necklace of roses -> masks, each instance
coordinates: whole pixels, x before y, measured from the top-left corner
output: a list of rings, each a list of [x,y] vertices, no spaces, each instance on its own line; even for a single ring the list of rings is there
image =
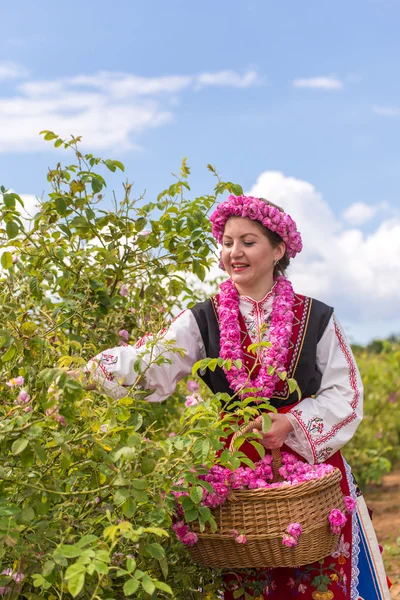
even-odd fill
[[[245,386],[260,388],[258,394],[264,398],[271,398],[279,377],[278,373],[284,370],[293,326],[293,316],[294,294],[292,284],[284,276],[277,276],[275,280],[274,295],[269,332],[270,345],[263,354],[258,375],[250,381],[248,372],[244,364],[244,355],[241,344],[241,335],[239,321],[239,294],[230,278],[221,284],[220,289],[218,311],[220,331],[220,356],[225,360],[235,361],[239,359],[242,363],[241,369],[232,364],[230,371],[224,368],[227,379],[232,390],[236,393]],[[268,367],[273,367],[275,371],[268,375]],[[243,398],[253,395],[248,393],[239,395]]]

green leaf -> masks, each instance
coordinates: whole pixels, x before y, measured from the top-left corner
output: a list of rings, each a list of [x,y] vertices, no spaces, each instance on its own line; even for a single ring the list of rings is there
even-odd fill
[[[62,216],[66,216],[65,215],[67,211],[67,205],[65,199],[61,197],[58,197],[55,201],[56,212]]]
[[[19,225],[15,222],[12,221],[7,223],[6,228],[7,235],[9,239],[13,239],[13,238],[17,237],[19,230]]]
[[[106,575],[108,574],[109,570],[108,566],[103,562],[98,560],[94,560],[92,564],[93,564],[95,571],[101,574]]]
[[[153,594],[156,588],[155,585],[152,580],[148,575],[144,575],[144,576],[141,581],[141,584],[144,590],[149,594]]]
[[[159,562],[164,578],[167,578],[168,576],[169,569],[168,564],[168,562],[166,558],[164,558],[159,561]]]
[[[194,509],[190,510],[185,510],[185,519],[187,522],[191,522],[197,519],[198,517],[198,511]]]
[[[90,534],[86,534],[88,535],[83,536],[75,545],[81,548],[85,547],[84,546],[88,545],[97,540],[98,540],[98,537],[96,535]]]
[[[190,497],[192,501],[196,504],[200,502],[203,496],[203,488],[200,486],[193,486],[190,490]]]
[[[79,562],[78,562],[71,564],[67,569],[65,573],[65,578],[67,581],[79,575],[87,573],[86,572],[86,566]]]
[[[144,492],[141,490],[132,489],[131,492],[132,497],[138,502],[147,502],[149,499],[148,495]]]
[[[73,598],[77,597],[82,590],[84,585],[85,579],[85,575],[86,574],[82,573],[80,574],[75,576],[71,578],[68,582],[67,587],[68,585],[68,590],[72,596]]]
[[[257,451],[261,458],[263,458],[265,455],[265,450],[264,446],[260,443],[253,440],[249,443],[251,443]]]
[[[144,480],[134,479],[130,481],[131,485],[136,489],[141,490],[147,489],[148,486],[147,481]]]
[[[2,198],[5,206],[8,208],[14,209],[16,205],[16,203],[14,195],[9,193],[10,194],[3,194]]]
[[[122,506],[122,509],[123,513],[127,518],[131,518],[136,512],[137,507],[136,503],[131,496],[125,500],[125,501]]]
[[[47,560],[43,565],[42,574],[43,577],[47,577],[51,574],[55,567],[55,563],[51,560]]]
[[[136,592],[139,586],[139,581],[136,579],[134,579],[133,578],[126,581],[123,587],[123,591],[125,595],[125,596],[129,596]]]
[[[83,549],[75,545],[59,545],[61,546],[57,547],[54,553],[61,556],[68,558],[75,558],[81,556]]]
[[[123,503],[124,503],[127,498],[130,497],[130,493],[128,489],[126,488],[119,488],[114,495],[114,501],[117,506],[119,506]]]
[[[145,475],[152,473],[154,471],[156,464],[155,460],[147,456],[146,456],[142,458],[141,465],[142,470]]]
[[[269,430],[272,424],[272,421],[270,417],[267,413],[263,413],[262,418],[262,431],[263,433],[267,433]]]
[[[28,523],[34,520],[35,516],[35,512],[34,512],[33,508],[28,506],[23,509],[19,516],[19,517],[24,523]]]
[[[164,549],[160,544],[156,543],[150,543],[145,545],[145,548],[148,553],[154,558],[158,559],[159,560],[165,557],[165,553]]]
[[[2,357],[2,362],[6,362],[12,360],[16,352],[16,347],[14,346],[10,346],[7,351],[4,354]]]
[[[17,455],[21,453],[27,446],[29,442],[30,441],[26,438],[22,438],[22,437],[14,441],[11,448],[12,454]]]
[[[40,133],[45,133],[44,138],[44,140],[49,141],[50,141],[57,138],[58,136],[52,132],[50,131],[44,131]]]
[[[127,570],[129,573],[133,572],[136,568],[136,561],[132,558],[128,558],[126,562],[126,566]]]
[[[173,595],[173,592],[170,586],[167,584],[163,582],[157,581],[154,582],[156,588],[167,593],[171,595]]]
[[[3,268],[8,270],[9,269],[11,268],[13,263],[12,260],[12,253],[7,251],[5,253],[4,251],[1,257],[1,264]]]
[[[32,575],[33,585],[35,587],[39,587],[43,585],[46,581],[44,577],[40,574],[34,574]]]
[[[91,183],[92,191],[95,193],[99,193],[103,188],[104,183],[103,182],[102,178],[96,176],[92,179]]]

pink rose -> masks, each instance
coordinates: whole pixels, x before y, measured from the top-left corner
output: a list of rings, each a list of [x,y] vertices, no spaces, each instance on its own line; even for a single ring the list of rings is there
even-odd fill
[[[123,329],[118,332],[118,336],[126,341],[128,341],[129,337],[129,332],[127,330]]]
[[[10,379],[7,383],[6,381],[6,385],[10,387],[21,386],[24,384],[24,379],[22,376],[18,376],[18,377]]]
[[[184,544],[190,546],[192,546],[196,544],[198,540],[198,536],[193,532],[188,532],[187,534],[182,537],[180,541]]]
[[[289,524],[286,530],[288,534],[296,538],[300,536],[302,533],[302,528],[300,524],[296,522]]]
[[[338,509],[333,509],[330,513],[328,518],[332,532],[338,534],[336,533],[340,533],[340,529],[344,526],[347,520],[346,516]]]
[[[22,404],[20,405],[26,404],[30,401],[30,397],[28,393],[24,390],[21,390],[18,396],[18,404]]]
[[[180,521],[173,525],[172,528],[175,532],[178,538],[180,539],[186,535],[189,531],[188,526],[182,521]]]
[[[287,547],[292,547],[296,546],[298,542],[296,538],[288,534],[284,534],[282,540],[282,544]]]
[[[195,394],[191,396],[186,396],[186,400],[185,405],[187,407],[196,406],[200,401],[201,400],[200,397]]]
[[[120,287],[119,291],[120,295],[124,297],[128,296],[128,289],[126,285],[124,284],[123,283]]]
[[[346,507],[346,511],[350,514],[353,514],[355,510],[357,505],[356,500],[355,500],[349,496],[345,496],[344,498],[344,502]]]
[[[190,380],[190,378],[187,382],[187,387],[190,392],[195,392],[199,390],[199,386],[197,382],[194,380]]]
[[[240,544],[245,544],[247,543],[247,539],[245,535],[243,534],[239,534],[235,539],[236,542]]]

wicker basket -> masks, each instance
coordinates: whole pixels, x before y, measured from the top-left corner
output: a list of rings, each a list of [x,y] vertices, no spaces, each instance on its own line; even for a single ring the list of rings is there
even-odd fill
[[[344,502],[340,484],[342,476],[340,470],[336,468],[332,472],[318,479],[287,487],[234,491],[226,502],[212,511],[218,530],[213,534],[208,527],[201,533],[197,522],[191,527],[198,537],[198,542],[189,549],[194,562],[202,565],[219,568],[294,567],[312,563],[324,558],[333,552],[337,544],[338,536],[331,532],[328,520],[329,513],[334,507],[344,511]],[[300,523],[303,530],[296,547],[287,547],[282,544],[282,537],[288,525],[293,522]],[[282,463],[281,450],[272,450],[274,479],[279,481],[278,470]],[[246,534],[247,544],[238,544],[231,534],[232,529]],[[236,433],[231,440],[230,451],[236,437],[254,428],[255,424],[251,423]]]

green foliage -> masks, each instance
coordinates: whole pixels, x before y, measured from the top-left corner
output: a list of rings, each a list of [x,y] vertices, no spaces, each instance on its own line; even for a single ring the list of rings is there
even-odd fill
[[[378,483],[384,474],[390,472],[393,464],[400,460],[400,346],[397,342],[384,341],[381,353],[376,353],[375,347],[356,351],[356,359],[360,369],[364,387],[364,417],[354,437],[344,448],[344,455],[352,467],[357,480],[361,484]]]
[[[11,569],[13,575],[2,577],[1,586],[7,586],[7,597],[52,600],[60,598],[190,598],[212,598],[219,585],[219,575],[193,565],[185,548],[170,534],[176,481],[182,477],[191,490],[186,515],[199,519],[202,526],[214,523],[209,510],[200,506],[201,488],[192,468],[212,463],[230,419],[221,420],[221,397],[207,397],[201,405],[182,411],[183,395],[179,388],[163,407],[144,402],[145,393],[135,384],[126,398],[115,400],[88,391],[66,371],[81,368],[95,353],[120,344],[119,330],[127,330],[132,342],[148,332],[155,336],[148,346],[150,353],[177,306],[196,303],[205,292],[190,283],[191,274],[203,280],[215,254],[208,216],[218,194],[241,187],[221,181],[216,172],[217,184],[213,193],[188,200],[190,169],[184,160],[177,180],[150,202],[132,196],[132,186],[126,182],[120,202],[114,199],[106,210],[103,195],[107,189],[105,173],[125,170],[121,162],[81,153],[78,138],[65,141],[52,132],[44,131],[44,138],[73,154],[71,164],[58,163],[46,176],[51,188],[32,220],[25,217],[21,198],[2,186],[0,198],[1,309],[0,356],[1,427],[0,432],[0,570]],[[242,455],[236,450],[225,464],[237,465]],[[11,379],[24,377],[23,387]],[[243,413],[248,420],[252,414],[250,408]],[[154,360],[164,362],[162,355]]]

